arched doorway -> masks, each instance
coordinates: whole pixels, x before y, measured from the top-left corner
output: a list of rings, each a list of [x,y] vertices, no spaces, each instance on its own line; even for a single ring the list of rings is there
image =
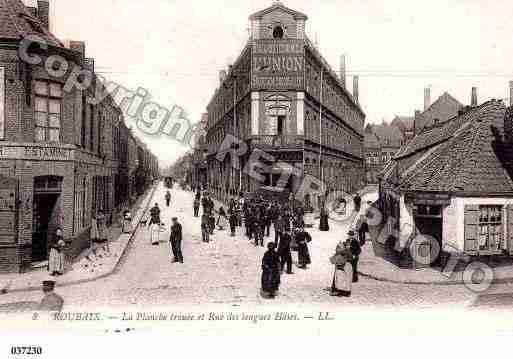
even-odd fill
[[[62,189],[62,177],[54,176],[42,176],[34,178],[33,213],[32,258],[32,262],[47,261],[49,252],[48,245],[48,241],[59,226],[63,225],[62,211],[59,210],[60,204],[60,200]]]

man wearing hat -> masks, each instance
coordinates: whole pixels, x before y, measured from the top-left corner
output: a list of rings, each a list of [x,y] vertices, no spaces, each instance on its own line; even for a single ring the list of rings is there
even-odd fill
[[[183,258],[181,246],[182,242],[182,227],[177,218],[173,216],[172,221],[170,239],[170,243],[172,251],[173,257],[174,255],[173,263],[183,263]]]
[[[64,301],[58,294],[54,293],[55,281],[49,280],[45,280],[47,281],[43,281],[43,284],[42,288],[45,295],[39,305],[38,310],[43,311],[55,311],[60,312],[62,309]]]
[[[357,270],[359,258],[360,255],[362,250],[359,242],[353,229],[351,229],[348,233],[348,238],[350,241],[350,250],[352,257],[351,263],[353,268],[353,282],[358,282],[358,274]]]

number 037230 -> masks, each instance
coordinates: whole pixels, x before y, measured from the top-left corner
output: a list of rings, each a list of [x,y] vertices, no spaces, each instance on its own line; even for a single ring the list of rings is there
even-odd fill
[[[20,355],[35,355],[33,356],[41,355],[43,352],[42,347],[38,346],[12,346],[11,349],[11,355],[17,356]]]

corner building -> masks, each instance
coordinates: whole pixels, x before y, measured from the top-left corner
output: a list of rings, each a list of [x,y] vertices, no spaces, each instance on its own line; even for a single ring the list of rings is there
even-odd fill
[[[92,216],[100,209],[106,213],[110,222],[116,221],[120,210],[133,200],[135,190],[130,178],[141,167],[141,172],[153,177],[158,175],[157,159],[145,149],[144,159],[135,158],[136,144],[130,131],[126,126],[121,109],[110,96],[98,104],[90,103],[89,98],[94,95],[96,80],[94,73],[94,59],[85,57],[85,43],[72,40],[67,47],[49,31],[50,5],[48,0],[38,0],[37,8],[25,6],[21,0],[0,0],[0,272],[23,272],[44,264],[49,254],[48,242],[58,228],[62,229],[66,245],[66,255],[70,260],[88,247]],[[21,42],[26,36],[38,36],[49,46],[45,49],[37,46],[30,48],[30,54],[39,56],[42,61],[38,64],[29,64],[21,59],[19,50]],[[75,67],[92,72],[93,84],[86,90],[74,88],[67,92],[65,85],[71,71]],[[48,58],[57,54],[68,63],[69,69],[65,76],[57,77],[45,65]],[[146,179],[146,188],[150,182]]]
[[[278,2],[272,6],[250,16],[251,32],[248,42],[236,61],[227,71],[220,71],[220,85],[207,107],[208,115],[206,141],[207,150],[208,182],[210,188],[218,198],[225,199],[240,192],[254,192],[263,187],[272,187],[295,193],[299,190],[304,175],[311,175],[324,182],[328,191],[344,191],[352,193],[359,189],[365,180],[363,158],[363,131],[365,115],[358,103],[358,79],[355,75],[353,95],[345,89],[345,64],[339,76],[334,72],[305,34],[306,15],[288,8]],[[265,165],[259,171],[261,179],[252,178],[241,169],[250,168],[253,161],[260,161]],[[233,135],[243,143],[227,150],[225,139],[229,135]],[[283,183],[283,171],[294,173]],[[255,150],[265,151],[265,155],[255,156]],[[277,163],[287,163],[278,167]]]

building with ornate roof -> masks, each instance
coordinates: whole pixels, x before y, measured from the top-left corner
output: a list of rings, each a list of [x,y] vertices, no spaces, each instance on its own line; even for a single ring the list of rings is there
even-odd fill
[[[305,176],[309,175],[326,184],[323,189],[353,192],[363,185],[364,174],[363,157],[363,128],[365,115],[358,101],[358,76],[354,77],[352,94],[347,90],[345,69],[340,77],[334,72],[305,33],[306,15],[276,2],[271,6],[250,16],[251,32],[246,46],[229,70],[220,72],[220,83],[207,107],[208,119],[206,140],[208,161],[208,184],[215,196],[223,198],[242,192],[255,192],[263,186],[294,193],[298,192]],[[226,140],[231,135],[240,142],[226,149]],[[251,170],[258,164],[258,176]]]
[[[452,252],[470,255],[513,255],[513,108],[507,108],[501,101],[491,100],[479,106],[470,107],[439,125],[426,129],[401,149],[383,172],[380,182],[379,206],[386,220],[385,233],[397,243],[402,243],[398,248],[413,259],[421,256],[419,246],[410,245],[415,238],[430,249],[421,253],[432,256],[428,262],[437,265]],[[441,255],[433,256],[433,248],[442,248]]]

